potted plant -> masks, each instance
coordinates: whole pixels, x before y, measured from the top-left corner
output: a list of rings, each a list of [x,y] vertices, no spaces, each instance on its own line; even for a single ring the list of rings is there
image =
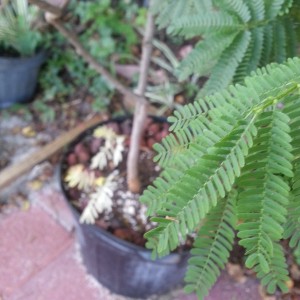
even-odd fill
[[[153,260],[150,251],[145,248],[144,233],[153,226],[145,216],[146,207],[138,202],[139,194],[130,192],[126,183],[126,160],[131,142],[130,135],[132,128],[132,118],[122,117],[107,121],[86,132],[70,145],[65,153],[61,168],[61,178],[62,188],[73,210],[78,221],[79,231],[79,238],[83,259],[88,270],[97,280],[116,293],[135,298],[144,298],[154,294],[161,294],[181,283],[186,270],[187,254],[185,247],[179,247],[178,251],[162,259]],[[141,185],[143,190],[158,175],[157,167],[153,162],[152,144],[159,141],[167,132],[168,126],[164,119],[152,117],[147,119],[148,127],[144,134],[139,157]]]
[[[89,272],[98,280],[114,292],[120,294],[132,297],[144,298],[154,294],[161,294],[181,283],[185,272],[188,255],[185,250],[186,244],[179,248],[177,252],[161,259],[153,260],[151,256],[151,252],[144,247],[145,241],[142,235],[154,224],[149,224],[145,216],[145,207],[140,205],[138,199],[140,191],[154,179],[157,169],[152,161],[153,156],[152,145],[166,135],[168,128],[166,121],[155,117],[147,117],[147,103],[144,97],[151,54],[154,25],[152,14],[148,13],[147,21],[143,43],[139,82],[135,93],[130,92],[108,74],[104,72],[111,82],[124,92],[137,100],[134,118],[121,118],[105,122],[85,133],[69,146],[62,161],[61,172],[61,178],[62,188],[69,202],[78,221],[78,232],[82,255]],[[90,58],[97,68],[103,70],[78,43],[76,37],[68,31],[59,21],[48,16],[48,20],[62,32],[76,47],[81,49],[80,53]]]
[[[191,268],[187,275],[188,291],[196,291],[201,299],[216,279],[220,268],[224,266],[230,250],[235,224],[235,209],[236,205],[235,180],[239,175],[249,148],[253,146],[252,141],[256,134],[254,121],[266,108],[273,109],[277,101],[295,92],[297,74],[288,78],[274,82],[282,69],[291,75],[293,67],[298,68],[298,62],[290,64],[285,68],[272,71],[272,67],[267,71],[261,70],[245,88],[239,86],[197,102],[178,111],[170,120],[173,124],[171,130],[177,132],[164,138],[162,145],[154,147],[160,152],[156,158],[165,169],[162,174],[144,194],[141,200],[149,206],[148,214],[154,215],[152,221],[158,223],[158,227],[147,233],[148,246],[161,256],[176,248],[188,233],[194,233],[204,221],[205,225],[199,231],[190,262]],[[272,19],[265,22],[255,20],[261,17],[263,4],[251,7],[251,13],[256,22],[251,23],[250,12],[242,1],[237,1],[240,5],[230,4],[229,11],[221,15],[227,6],[224,1],[215,1],[221,8],[216,10],[211,0],[199,5],[188,6],[189,14],[208,6],[214,14],[209,18],[205,10],[201,18],[186,16],[179,28],[175,17],[170,18],[177,31],[193,36],[192,30],[206,34],[212,29],[211,41],[215,42],[218,47],[211,53],[206,42],[202,42],[189,59],[188,63],[192,64],[198,50],[202,60],[207,59],[212,54],[213,61],[206,61],[205,70],[217,62],[217,66],[210,82],[218,83],[217,90],[230,82],[236,73],[246,74],[259,64],[265,64],[258,60],[253,38],[261,38],[261,27],[280,26]],[[144,296],[153,292],[151,282],[155,285],[157,276],[144,267],[145,272],[138,271],[132,276],[135,280],[139,274],[150,274],[145,286],[136,281],[120,281],[120,275],[130,276],[136,260],[127,259],[128,245],[124,251],[124,242],[118,242],[113,246],[108,242],[112,236],[94,227],[82,225],[81,245],[85,261],[94,275],[102,282],[117,292],[132,296]],[[136,93],[131,92],[107,72],[84,48],[74,34],[65,28],[60,20],[53,18],[48,19],[72,44],[80,55],[122,93],[136,100],[136,106],[127,163],[127,176],[129,189],[139,192],[141,185],[137,173],[138,155],[141,138],[146,121],[147,105],[143,96],[151,46],[151,34],[146,29],[143,54],[149,53],[142,57],[140,83]],[[76,166],[77,160],[89,161],[91,157],[81,144],[76,153],[68,153],[69,167],[76,162],[72,171],[78,172],[87,185],[99,178],[99,184],[103,187],[108,183],[108,195],[114,187],[109,176],[104,180],[101,171],[92,175],[85,168]],[[263,277],[272,264],[270,256],[255,255],[248,265],[261,265],[263,269],[259,276]],[[265,15],[279,18],[292,6],[292,1],[284,1]],[[164,16],[168,16],[168,12],[180,14],[185,1],[179,1],[176,10],[167,6],[175,4],[161,1],[155,1],[164,7],[159,11]],[[128,262],[118,269],[118,259],[114,254],[109,260],[105,253],[115,253],[114,249],[122,249],[122,254]],[[211,177],[210,170],[213,166],[218,167],[219,160],[229,151],[224,160],[224,168],[218,168],[216,175]],[[72,188],[73,174],[67,171],[64,177],[68,186]],[[98,136],[95,130],[95,138],[102,140],[97,143],[105,148],[107,137]],[[273,290],[274,280],[268,276],[263,282]],[[203,203],[196,197],[199,186],[203,191]],[[244,70],[253,54],[255,64]],[[120,125],[108,125],[116,128],[112,136],[120,133]],[[280,250],[276,244],[275,251],[281,265]],[[222,73],[224,62],[228,62],[229,71]],[[144,249],[139,258],[151,257]],[[275,45],[269,54],[278,54],[278,47]],[[256,103],[249,95],[255,95],[259,92]],[[243,48],[236,57],[237,44]],[[235,139],[239,133],[241,137],[235,148]],[[197,185],[198,181],[209,180],[207,184]],[[143,294],[137,294],[140,286],[144,287]],[[109,132],[109,128],[101,127],[99,131]],[[279,275],[281,279],[286,280],[283,270]],[[271,87],[262,79],[266,78],[272,83]],[[88,210],[83,219],[94,213]],[[162,277],[170,279],[171,271]],[[117,137],[114,142],[108,142],[118,147]],[[148,25],[154,23],[150,14]],[[255,83],[262,91],[255,91]],[[218,82],[218,71],[223,80]],[[270,254],[273,245],[271,240],[269,247]],[[214,27],[221,31],[213,34]],[[97,259],[101,260],[101,264],[96,266]],[[282,95],[279,89],[286,87]],[[94,245],[99,237],[99,246]],[[114,154],[110,152],[110,156],[114,161]],[[201,160],[204,152],[206,161]],[[243,237],[251,233],[243,232]],[[250,22],[249,27],[243,18]],[[220,38],[225,38],[219,45]],[[242,127],[249,122],[249,127]],[[126,286],[125,291],[121,291],[122,287]],[[174,255],[167,258],[173,260]],[[130,282],[138,284],[130,286]],[[167,290],[166,282],[162,282]],[[247,117],[256,115],[253,119]],[[218,206],[218,201],[224,198]],[[245,112],[245,119],[241,113]]]
[[[13,0],[9,1],[5,1],[0,8],[0,108],[4,108],[16,103],[26,102],[32,98],[36,89],[37,79],[39,69],[45,58],[45,53],[42,49],[42,36],[36,27],[37,15],[37,8],[28,5],[27,0]]]

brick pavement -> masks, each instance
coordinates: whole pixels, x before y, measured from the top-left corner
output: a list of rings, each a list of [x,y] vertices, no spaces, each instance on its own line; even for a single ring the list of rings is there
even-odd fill
[[[80,252],[77,245],[74,227],[75,222],[59,191],[58,187],[53,184],[48,184],[41,190],[34,192],[29,195],[31,206],[27,211],[16,210],[6,215],[0,213],[0,300],[124,300],[128,298],[112,294],[104,287],[94,280],[92,276],[88,275],[81,261]],[[243,284],[235,282],[228,275],[224,274],[209,295],[206,300],[227,300],[235,299],[256,300],[260,299],[257,282],[249,279]],[[185,295],[180,289],[165,295],[150,298],[156,300],[196,300],[196,295]]]

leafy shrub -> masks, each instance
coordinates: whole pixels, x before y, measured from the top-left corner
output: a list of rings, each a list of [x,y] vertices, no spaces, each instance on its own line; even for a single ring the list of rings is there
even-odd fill
[[[239,242],[246,250],[246,266],[253,269],[269,293],[274,293],[277,288],[287,292],[288,273],[283,250],[280,242],[284,239],[290,239],[289,245],[299,253],[300,247],[300,200],[299,193],[300,171],[300,99],[299,95],[300,81],[300,59],[296,58],[281,65],[273,64],[258,70],[245,80],[243,85],[238,84],[213,95],[205,97],[176,111],[169,119],[172,124],[170,133],[161,143],[154,146],[158,153],[155,159],[164,169],[160,176],[144,193],[141,200],[149,206],[148,213],[157,224],[156,228],[147,233],[148,242],[147,246],[159,255],[164,255],[175,249],[189,233],[197,233],[186,277],[186,290],[190,292],[195,291],[201,300],[206,295],[228,260],[236,230]]]
[[[243,0],[211,0],[199,1],[193,0],[165,1],[153,0],[153,11],[158,14],[157,23],[162,27],[167,27],[169,33],[189,38],[202,37],[193,50],[183,61],[178,70],[178,76],[181,81],[193,73],[204,75],[210,74],[209,78],[200,93],[201,96],[213,93],[226,87],[232,82],[242,82],[245,76],[248,75],[258,67],[262,67],[271,62],[283,62],[288,58],[296,55],[297,45],[299,34],[295,25],[299,23],[299,2],[291,0],[278,0],[274,1],[264,0],[247,1]]]
[[[205,297],[227,263],[237,231],[238,243],[245,248],[245,266],[253,269],[269,293],[274,293],[277,288],[287,293],[288,270],[281,242],[286,238],[296,257],[300,252],[299,153],[300,59],[294,58],[281,65],[267,64],[271,62],[281,62],[297,53],[299,7],[296,1],[286,0],[270,1],[266,0],[246,1],[241,0],[185,1],[154,1],[153,11],[158,14],[157,23],[166,28],[170,33],[182,35],[187,38],[202,36],[195,48],[179,67],[179,78],[185,78],[194,72],[201,75],[212,73],[200,94],[200,99],[175,111],[169,120],[172,124],[170,133],[161,143],[154,146],[158,153],[155,160],[163,169],[162,173],[144,193],[140,200],[148,205],[148,214],[158,226],[146,234],[148,241],[147,245],[155,255],[164,255],[175,249],[191,233],[196,235],[186,276],[186,292],[196,292],[200,300]],[[227,87],[231,82],[242,83]],[[257,67],[268,65],[254,72]],[[251,77],[244,77],[251,73]]]
[[[35,26],[35,22],[37,21],[38,11],[36,7],[28,5],[27,0],[12,0],[4,5],[0,10],[0,39],[1,53],[6,54],[12,52],[17,52],[16,54],[23,56],[29,56],[33,55],[41,44],[42,40],[42,36]]]
[[[80,33],[80,39],[90,53],[105,66],[113,71],[110,61],[111,56],[123,58],[131,58],[130,54],[131,47],[138,42],[137,35],[131,23],[133,19],[140,15],[140,10],[138,6],[129,1],[121,0],[116,5],[112,5],[113,0],[97,1],[72,1],[70,8],[74,13],[71,23],[76,32]],[[81,59],[79,59],[73,49],[68,46],[66,42],[59,33],[54,33],[51,37],[49,43],[56,46],[51,47],[51,56],[41,77],[40,83],[43,90],[43,100],[61,99],[64,97],[72,95],[76,90],[80,89],[85,93],[91,93],[95,99],[95,105],[98,109],[106,106],[112,94],[113,90],[102,78]]]

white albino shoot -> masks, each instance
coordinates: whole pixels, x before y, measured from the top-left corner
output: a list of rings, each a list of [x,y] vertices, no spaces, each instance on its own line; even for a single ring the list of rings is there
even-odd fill
[[[97,187],[95,192],[90,195],[89,201],[87,205],[81,215],[80,220],[81,223],[94,224],[96,219],[97,219],[98,215],[105,211],[110,212],[112,208],[113,203],[112,202],[112,198],[113,194],[117,187],[117,183],[115,179],[119,172],[115,171],[110,174],[107,178],[103,180],[103,184]]]
[[[117,166],[121,162],[122,158],[122,153],[124,150],[124,144],[125,136],[117,135],[112,129],[105,126],[102,126],[95,129],[94,134],[93,132],[94,137],[101,138],[105,139],[105,144],[101,147],[96,155],[92,158],[91,167],[93,169],[100,168],[98,169],[103,170],[107,165],[109,161],[112,161],[114,166]]]
[[[71,166],[68,170],[64,180],[67,182],[68,186],[72,188],[76,187],[81,190],[88,191],[94,183],[95,178],[94,174],[87,171],[82,164],[76,164],[78,165]]]

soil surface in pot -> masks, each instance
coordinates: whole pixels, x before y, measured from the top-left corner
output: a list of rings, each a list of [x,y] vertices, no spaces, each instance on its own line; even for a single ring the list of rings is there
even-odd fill
[[[129,118],[121,122],[111,122],[90,131],[71,146],[64,158],[62,166],[62,175],[63,185],[67,195],[72,204],[82,213],[86,208],[91,200],[94,196],[97,189],[97,184],[110,180],[115,188],[111,190],[111,205],[108,204],[108,208],[99,213],[95,219],[91,221],[119,238],[135,244],[144,247],[146,241],[143,236],[145,232],[155,226],[146,218],[146,206],[138,201],[140,194],[131,193],[127,188],[126,177],[126,163],[130,141],[130,137],[132,122]],[[148,118],[146,122],[146,128],[144,136],[141,143],[141,149],[139,157],[139,167],[140,177],[143,191],[158,175],[161,169],[153,161],[155,153],[152,149],[153,144],[161,141],[161,139],[167,135],[169,127],[167,123]],[[114,157],[119,154],[113,153],[107,157],[107,165],[102,168],[97,168],[93,167],[95,158],[101,152],[106,152],[105,148],[106,138],[96,135],[99,128],[109,139],[110,131],[116,137],[122,137],[122,143],[124,148],[122,152],[122,158],[118,164],[113,163]],[[120,147],[120,143],[116,142],[112,139],[113,151]],[[188,241],[183,247],[183,249],[191,247],[191,241]],[[79,173],[83,174],[81,179]],[[111,178],[113,173],[113,181]]]

